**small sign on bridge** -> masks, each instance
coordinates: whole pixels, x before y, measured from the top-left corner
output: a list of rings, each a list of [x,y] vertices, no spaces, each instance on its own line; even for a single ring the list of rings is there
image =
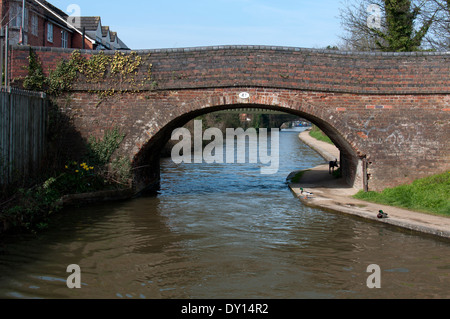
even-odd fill
[[[248,92],[243,92],[239,94],[239,97],[242,99],[249,99],[250,95]]]

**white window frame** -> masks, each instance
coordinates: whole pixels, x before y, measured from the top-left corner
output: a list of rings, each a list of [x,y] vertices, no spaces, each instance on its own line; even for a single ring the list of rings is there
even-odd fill
[[[11,2],[10,5],[11,5],[10,12],[10,18],[11,22],[10,26],[14,28],[20,28],[22,25],[22,5],[17,2]],[[28,9],[29,8],[25,7],[25,22],[24,31],[28,31],[28,20],[29,14]]]
[[[53,43],[54,37],[53,32],[54,34],[54,30],[53,23],[49,22],[48,21],[47,28],[47,40],[48,42]]]
[[[11,2],[10,5],[10,26],[13,27],[20,27],[21,25],[21,18],[22,14],[21,11],[21,7],[19,10],[19,3],[15,2]]]
[[[39,26],[39,19],[37,14],[33,13],[31,17],[31,33],[36,36],[38,36]]]
[[[64,48],[68,48],[68,32],[64,30],[62,30],[61,33],[61,47]]]

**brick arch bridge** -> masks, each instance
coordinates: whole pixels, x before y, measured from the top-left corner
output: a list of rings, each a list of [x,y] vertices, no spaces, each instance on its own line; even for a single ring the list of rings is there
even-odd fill
[[[69,92],[54,99],[64,113],[70,117],[75,127],[83,137],[95,136],[101,137],[106,129],[118,126],[127,134],[119,152],[128,155],[133,164],[134,186],[138,192],[159,179],[159,151],[170,138],[173,129],[180,127],[198,115],[229,108],[244,107],[266,108],[298,115],[316,124],[333,140],[340,150],[343,174],[350,186],[362,189],[379,190],[450,170],[450,53],[355,53],[293,48],[249,46],[221,46],[193,48],[136,51],[142,61],[131,82],[106,77],[94,84],[80,76]],[[45,72],[53,68],[59,60],[69,58],[72,51],[65,49],[32,48],[39,57]],[[14,47],[11,54],[12,68],[10,79],[24,77],[22,65],[26,65],[29,52],[29,47]],[[98,51],[81,51],[88,59]],[[249,93],[248,100],[238,97],[241,92]],[[104,97],[98,92],[119,92]]]

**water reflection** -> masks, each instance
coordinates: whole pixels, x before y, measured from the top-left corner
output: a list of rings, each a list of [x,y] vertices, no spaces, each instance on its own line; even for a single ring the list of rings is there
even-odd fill
[[[296,132],[281,133],[280,151],[281,155],[280,168],[278,175],[260,175],[258,165],[248,164],[175,165],[169,159],[162,162],[162,189],[157,197],[69,210],[58,216],[48,231],[36,237],[24,236],[7,238],[5,254],[0,256],[0,297],[5,298],[292,298],[423,298],[450,298],[450,244],[446,241],[399,231],[386,225],[380,225],[344,215],[328,213],[302,206],[285,185],[285,178],[291,171],[321,164],[323,160],[313,151],[298,141]],[[66,287],[65,281],[69,274],[65,272],[68,264],[79,264],[82,272],[82,289],[71,290]],[[366,270],[369,264],[379,264],[382,270],[382,289],[368,289],[366,285],[368,274]]]

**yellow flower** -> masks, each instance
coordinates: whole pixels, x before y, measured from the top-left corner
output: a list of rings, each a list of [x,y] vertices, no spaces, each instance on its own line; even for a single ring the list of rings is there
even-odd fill
[[[68,169],[68,167],[69,166],[65,165],[65,168]]]
[[[80,170],[75,170],[76,173],[80,172],[78,171]]]

